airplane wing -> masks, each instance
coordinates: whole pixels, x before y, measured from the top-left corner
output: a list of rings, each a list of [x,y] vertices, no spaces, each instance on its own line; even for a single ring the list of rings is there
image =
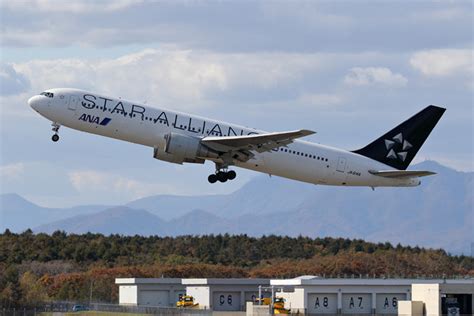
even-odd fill
[[[293,142],[294,139],[310,135],[315,133],[314,131],[306,130],[301,130],[259,134],[224,137],[206,137],[201,140],[202,144],[210,148],[219,152],[255,151],[260,153],[271,150],[275,148],[287,145]]]
[[[379,176],[389,178],[395,178],[416,177],[420,177],[432,175],[436,174],[435,172],[427,171],[402,170],[380,170],[382,171],[369,170],[369,173]]]

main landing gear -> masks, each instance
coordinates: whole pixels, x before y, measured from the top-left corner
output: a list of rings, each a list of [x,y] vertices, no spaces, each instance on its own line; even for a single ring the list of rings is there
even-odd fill
[[[53,142],[57,142],[59,139],[58,130],[59,132],[60,125],[56,123],[52,123],[52,131],[56,133],[52,135],[52,138],[51,138]]]
[[[228,171],[222,170],[217,170],[215,174],[212,174],[208,176],[208,179],[209,183],[214,183],[218,181],[223,183],[227,181],[228,180],[232,180],[236,178],[236,172],[232,170]]]

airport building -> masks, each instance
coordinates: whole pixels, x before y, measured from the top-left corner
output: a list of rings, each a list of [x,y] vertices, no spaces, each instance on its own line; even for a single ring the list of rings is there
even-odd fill
[[[258,286],[270,286],[270,279],[209,279],[183,279],[182,282],[186,287],[186,294],[194,297],[201,308],[211,309],[214,311],[241,311],[245,310],[246,302],[255,300],[258,296]]]
[[[283,297],[285,301],[285,308],[290,308],[292,313],[311,315],[330,314],[349,314],[424,315],[435,316],[445,314],[454,314],[454,310],[462,314],[472,314],[474,305],[474,279],[380,279],[346,278],[324,278],[313,276],[303,276],[292,279],[167,279],[116,279],[116,284],[119,285],[120,304],[129,305],[174,306],[180,295],[191,295],[199,307],[216,311],[245,311],[247,302],[255,300],[259,294],[260,285],[262,297],[269,297],[272,289],[277,297]]]
[[[142,306],[161,306],[165,307],[174,306],[179,297],[185,295],[186,291],[185,287],[182,283],[182,279],[176,278],[117,278],[115,282],[119,287],[119,305]]]
[[[329,279],[310,276],[304,276],[293,279],[271,280],[271,285],[279,288],[277,295],[285,298],[292,311],[297,312],[316,315],[321,314],[398,314],[399,301],[413,301],[424,302],[426,315],[441,315],[442,312],[447,313],[447,302],[457,302],[461,314],[472,314],[474,291],[474,279],[447,279],[443,280],[415,279]]]

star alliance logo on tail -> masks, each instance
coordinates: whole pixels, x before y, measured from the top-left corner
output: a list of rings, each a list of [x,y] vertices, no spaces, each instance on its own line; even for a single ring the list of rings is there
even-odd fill
[[[85,121],[83,122],[93,123],[98,125],[105,126],[111,121],[111,118],[106,117],[101,120],[99,116],[95,116],[86,114],[82,114],[79,118],[78,120]]]
[[[395,159],[399,159],[404,162],[407,156],[408,152],[409,149],[413,147],[407,140],[404,140],[403,135],[402,133],[399,133],[390,140],[389,139],[385,139],[385,145],[388,151],[386,158]]]

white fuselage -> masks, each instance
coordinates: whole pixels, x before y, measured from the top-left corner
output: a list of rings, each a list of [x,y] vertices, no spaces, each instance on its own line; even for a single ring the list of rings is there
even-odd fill
[[[162,145],[164,136],[170,132],[200,138],[208,136],[234,136],[265,133],[259,130],[179,112],[150,106],[117,98],[108,97],[98,94],[75,89],[47,89],[54,97],[39,95],[30,99],[29,103],[40,114],[55,123],[78,130],[122,140],[155,148]],[[353,186],[415,186],[421,182],[416,178],[385,178],[371,174],[368,170],[389,170],[393,168],[363,156],[348,151],[296,139],[293,143],[268,152],[256,153],[253,158],[245,162],[235,161],[236,166],[282,177],[315,184]]]

